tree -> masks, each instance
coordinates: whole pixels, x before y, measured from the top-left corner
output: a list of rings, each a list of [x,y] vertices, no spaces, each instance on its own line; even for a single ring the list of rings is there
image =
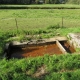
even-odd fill
[[[45,0],[45,4],[49,4],[50,2],[50,0]]]

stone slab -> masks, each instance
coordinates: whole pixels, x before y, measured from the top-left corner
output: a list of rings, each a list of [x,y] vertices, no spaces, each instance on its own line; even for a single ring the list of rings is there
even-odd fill
[[[27,46],[31,45],[29,46],[33,45],[33,46],[37,44],[37,45],[50,43],[53,42],[58,41],[56,40],[60,41],[64,41],[68,39],[65,37],[55,37],[53,38],[45,39],[39,40],[35,40],[24,42],[13,41],[11,44],[14,46]]]
[[[70,44],[76,48],[80,48],[80,33],[69,33],[68,36],[70,43]]]

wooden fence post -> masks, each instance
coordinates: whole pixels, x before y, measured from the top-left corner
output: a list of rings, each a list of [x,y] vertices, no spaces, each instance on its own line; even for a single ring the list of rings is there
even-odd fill
[[[62,18],[62,29],[63,27],[63,16]]]
[[[19,31],[18,32],[18,28],[17,19],[15,18],[16,25],[17,31],[17,35]]]

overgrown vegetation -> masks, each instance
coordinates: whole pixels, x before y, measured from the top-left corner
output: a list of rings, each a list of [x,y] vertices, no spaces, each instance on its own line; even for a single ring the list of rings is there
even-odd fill
[[[74,55],[75,54],[71,55],[67,54],[65,55],[60,55],[58,56],[54,55],[52,56],[46,55],[42,57],[29,58],[25,59],[18,60],[16,59],[8,60],[10,61],[3,59],[4,60],[0,60],[0,79],[3,80],[25,80],[23,79],[28,80],[69,80],[67,79],[72,80],[76,80],[74,79],[79,80],[80,78],[80,58],[79,54],[77,55],[78,54]],[[43,73],[40,72],[43,70]],[[38,71],[39,70],[41,71]]]
[[[42,56],[44,57],[39,57],[31,58],[33,57],[22,59],[9,59],[11,60],[2,59],[3,53],[3,51],[5,43],[15,40],[23,41],[35,39],[49,38],[51,37],[58,36],[59,33],[59,36],[66,36],[68,33],[73,32],[80,32],[80,17],[80,13],[79,9],[71,10],[73,9],[68,10],[68,9],[61,10],[55,9],[57,10],[52,9],[46,10],[48,9],[42,9],[44,10],[39,9],[35,9],[29,10],[31,9],[25,10],[20,10],[16,9],[18,10],[0,10],[0,80],[36,80],[76,80],[80,80],[80,57],[79,53],[69,54],[69,53],[65,55],[58,55],[60,56],[54,55],[51,56],[47,55]],[[15,19],[15,17],[17,21],[17,25]],[[78,48],[78,52],[80,51]],[[62,21],[63,18],[63,23]]]
[[[41,39],[54,37],[57,36],[68,36],[66,35],[70,32],[80,32],[80,28],[79,27],[77,28],[69,28],[63,27],[65,28],[61,28],[58,26],[49,26],[51,27],[47,27],[46,29],[43,29],[31,30],[19,31],[19,33],[15,32],[17,31],[10,32],[12,31],[6,32],[4,32],[4,33],[0,35],[0,43],[1,41],[0,46],[0,56],[3,56],[4,55],[3,52],[5,45],[5,43],[7,43],[11,41],[20,41],[20,42],[33,40],[37,40]]]
[[[60,36],[66,36],[68,33],[73,32],[80,32],[80,22],[79,24],[80,20],[79,15],[80,15],[80,11],[78,9],[74,10],[73,9],[69,10],[65,9],[64,10],[60,10],[56,9],[57,10],[51,9],[52,10],[48,9],[50,10],[42,9],[44,10],[40,9],[29,9],[27,10],[16,10],[18,11],[14,10],[0,10],[0,43],[1,41],[0,46],[0,55],[3,55],[3,51],[5,43],[9,42],[10,41],[16,40],[23,41],[35,39],[49,38],[52,37],[57,36],[57,34],[60,34]],[[16,24],[15,17],[17,21],[17,26]],[[62,17],[63,19],[63,26],[62,23]],[[18,29],[17,31],[17,27],[18,25]],[[16,38],[11,38],[14,37]]]

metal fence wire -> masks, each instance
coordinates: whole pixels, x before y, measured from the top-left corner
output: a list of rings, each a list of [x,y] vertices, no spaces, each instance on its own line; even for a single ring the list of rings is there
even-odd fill
[[[20,30],[30,30],[35,29],[33,30],[37,29],[46,28],[50,26],[53,26],[58,25],[60,27],[68,27],[66,28],[74,27],[72,28],[76,27],[80,27],[80,19],[76,19],[72,20],[74,19],[68,19],[63,17],[61,18],[5,18],[7,19],[3,18],[5,19],[0,19],[0,30],[3,31],[16,30],[18,28]]]

